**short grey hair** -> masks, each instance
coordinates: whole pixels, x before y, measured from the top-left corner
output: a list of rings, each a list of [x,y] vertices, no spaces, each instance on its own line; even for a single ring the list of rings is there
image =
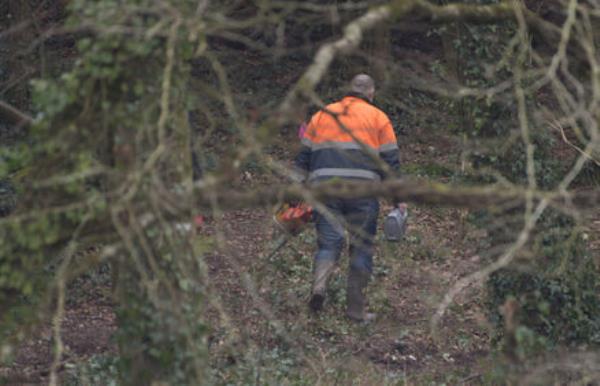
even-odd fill
[[[365,96],[370,96],[368,95],[374,93],[375,89],[375,83],[373,79],[369,75],[365,74],[357,74],[352,80],[350,85],[352,92],[359,93]]]

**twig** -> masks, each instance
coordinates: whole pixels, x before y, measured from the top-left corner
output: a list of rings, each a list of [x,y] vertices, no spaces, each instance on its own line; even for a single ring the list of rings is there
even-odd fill
[[[564,129],[562,125],[558,122],[553,122],[549,124],[553,128],[559,131],[560,131],[563,141],[571,147],[579,152],[579,153],[595,163],[598,166],[600,166],[600,161],[599,161],[590,154],[587,153],[582,149],[578,146],[572,143],[567,137]]]
[[[34,120],[31,116],[24,112],[12,106],[5,102],[0,101],[0,116],[1,116],[17,125],[28,125],[33,124]]]
[[[471,375],[470,375],[466,377],[459,381],[460,384],[463,384],[475,379],[481,378],[482,376],[482,374],[476,373]]]

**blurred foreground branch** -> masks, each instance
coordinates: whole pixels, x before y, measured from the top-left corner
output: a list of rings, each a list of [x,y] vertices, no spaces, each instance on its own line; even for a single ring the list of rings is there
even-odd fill
[[[505,20],[515,20],[518,8],[523,15],[526,21],[533,31],[539,34],[546,43],[553,45],[559,41],[561,36],[561,29],[555,25],[545,20],[518,2],[505,2],[489,5],[459,4],[436,5],[424,0],[397,0],[373,9],[352,22],[345,28],[343,36],[336,41],[323,45],[317,53],[313,61],[296,84],[290,91],[280,107],[279,120],[283,120],[296,108],[296,104],[302,95],[306,96],[310,94],[327,72],[330,65],[338,54],[345,54],[357,48],[363,39],[363,33],[381,23],[390,19],[396,21],[409,20],[428,24],[435,23],[447,23],[459,21],[475,23],[484,23]]]
[[[594,207],[600,203],[600,191],[586,191],[563,194],[556,192],[538,190],[530,193],[525,189],[517,186],[509,187],[496,185],[475,187],[454,186],[440,183],[402,180],[391,180],[376,184],[369,182],[338,180],[312,187],[295,184],[256,188],[247,191],[210,185],[199,187],[196,193],[196,204],[200,207],[210,207],[214,204],[225,210],[232,210],[250,207],[264,207],[288,200],[312,198],[310,200],[321,201],[333,198],[352,198],[375,197],[400,200],[417,204],[425,204],[452,207],[476,208],[493,207],[516,207],[524,204],[528,194],[532,194],[534,201],[548,200],[552,205],[578,209]]]

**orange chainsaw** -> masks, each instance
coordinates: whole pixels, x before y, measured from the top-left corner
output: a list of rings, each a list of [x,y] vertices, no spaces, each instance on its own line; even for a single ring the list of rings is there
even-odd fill
[[[296,236],[303,232],[309,222],[311,222],[313,218],[313,210],[311,206],[305,203],[293,204],[289,204],[285,203],[279,208],[274,215],[274,221],[283,233],[279,239],[278,239],[274,248],[267,258],[269,259],[275,255],[291,238]]]
[[[307,224],[312,220],[313,210],[308,204],[304,203],[294,204],[283,204],[277,212],[275,213],[274,218],[275,223],[286,233],[292,236],[296,236],[302,232]]]

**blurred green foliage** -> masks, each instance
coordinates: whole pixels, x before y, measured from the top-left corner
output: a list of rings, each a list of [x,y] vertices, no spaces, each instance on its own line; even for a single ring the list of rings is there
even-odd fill
[[[55,77],[38,79],[32,83],[32,100],[36,113],[36,122],[30,130],[27,143],[0,148],[0,159],[8,160],[0,169],[0,180],[12,180],[11,188],[4,188],[3,197],[16,190],[18,198],[13,214],[0,220],[0,325],[3,331],[0,340],[14,336],[17,330],[40,314],[40,304],[53,305],[58,281],[71,279],[70,272],[86,273],[100,262],[77,252],[69,264],[72,253],[78,251],[80,241],[102,244],[116,239],[115,222],[124,221],[125,208],[136,214],[155,211],[150,197],[152,176],[164,179],[166,184],[171,184],[188,175],[189,169],[178,154],[165,154],[158,158],[153,168],[144,172],[142,167],[165,139],[174,145],[181,144],[187,127],[180,123],[188,105],[184,91],[190,71],[188,62],[198,41],[188,38],[189,30],[184,26],[172,30],[168,24],[149,33],[163,17],[160,3],[142,0],[129,2],[74,0],[69,3],[68,27],[92,26],[89,32],[79,35],[76,44],[78,56],[71,69]],[[202,298],[199,284],[191,283],[186,275],[195,273],[196,258],[185,245],[174,246],[181,236],[167,234],[158,225],[146,226],[138,236],[126,223],[122,227],[131,239],[120,260],[118,306],[119,332],[115,335],[122,352],[116,364],[121,381],[130,384],[148,384],[157,379],[169,379],[181,385],[198,376],[201,370],[193,366],[203,357],[205,349],[205,326],[199,317]],[[172,3],[174,24],[177,13],[192,13],[197,3],[181,0]],[[170,114],[160,123],[165,95],[169,97]],[[175,53],[172,63],[168,63],[165,53],[169,48],[170,32]],[[128,189],[130,193],[129,201],[123,198]],[[134,178],[132,172],[138,168],[139,176]],[[91,367],[105,367],[103,362]],[[172,300],[176,295],[182,304]]]
[[[488,281],[489,307],[492,313],[492,320],[502,330],[503,321],[498,309],[508,298],[513,298],[519,303],[518,322],[545,340],[547,348],[563,344],[569,345],[581,343],[594,344],[600,343],[600,296],[600,276],[596,265],[587,247],[585,234],[576,230],[573,221],[569,217],[553,211],[544,215],[530,248],[531,259],[520,259],[511,266],[494,273]]]
[[[507,267],[493,274],[487,283],[490,318],[496,327],[497,337],[504,335],[504,321],[499,309],[508,299],[515,299],[519,305],[516,336],[517,352],[521,359],[562,344],[599,343],[600,311],[600,274],[581,232],[571,216],[548,209],[539,221],[531,241],[526,247],[521,257]],[[509,182],[519,186],[527,186],[527,161],[515,100],[493,100],[483,96],[466,98],[451,102],[455,118],[453,132],[464,136],[477,145],[470,148],[469,159],[474,169],[484,173],[465,178],[479,183],[497,181],[497,177],[488,173],[493,170]],[[492,25],[461,25],[439,27],[439,33],[449,33],[453,36],[452,43],[456,53],[455,74],[464,86],[485,89],[513,78],[517,52],[509,45],[517,30],[514,23],[506,22]],[[557,138],[544,129],[536,116],[528,116],[531,140],[534,147],[534,165],[537,187],[547,190],[555,189],[571,165],[557,155]],[[523,226],[524,206],[507,210],[484,210],[472,215],[471,220],[475,225],[486,230],[489,237],[481,251],[487,264],[510,244],[514,242]],[[538,107],[537,95],[527,94],[526,103],[529,113]],[[469,3],[487,4],[499,1],[473,0]],[[583,181],[585,174],[577,181]],[[497,339],[504,345],[505,340]]]

